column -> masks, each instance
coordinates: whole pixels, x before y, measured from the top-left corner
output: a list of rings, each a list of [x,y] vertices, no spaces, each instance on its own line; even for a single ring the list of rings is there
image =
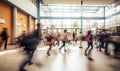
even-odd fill
[[[82,30],[83,28],[83,1],[81,1],[81,25],[80,32],[84,31]]]
[[[29,14],[28,25],[28,32],[32,31],[31,30],[31,24],[32,26],[31,21],[31,16]]]
[[[40,0],[37,0],[37,23],[41,24],[40,23]]]
[[[16,39],[13,39],[18,36],[16,36],[16,32],[17,20],[17,8],[15,7],[13,7],[13,11],[12,14],[13,18],[12,23],[13,21],[12,28],[13,32],[12,39],[12,43],[15,43]]]
[[[105,28],[105,18],[106,20],[105,15],[105,5],[104,8],[104,30]]]

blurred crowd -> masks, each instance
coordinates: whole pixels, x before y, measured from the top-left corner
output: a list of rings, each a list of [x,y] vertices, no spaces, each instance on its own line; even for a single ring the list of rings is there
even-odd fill
[[[59,51],[61,51],[63,48],[65,52],[69,50],[69,48],[66,48],[66,43],[69,44],[74,44],[78,43],[79,40],[79,45],[76,45],[80,48],[83,48],[83,43],[82,43],[83,41],[87,42],[87,47],[84,52],[85,56],[87,56],[89,60],[93,60],[91,56],[91,52],[93,48],[94,47],[100,51],[102,51],[103,50],[106,55],[110,55],[109,46],[109,44],[113,44],[114,46],[114,50],[113,50],[115,54],[118,54],[120,51],[120,33],[115,33],[108,30],[101,30],[97,32],[95,33],[97,34],[92,34],[92,31],[90,30],[89,29],[86,35],[81,34],[83,33],[81,32],[72,31],[74,32],[68,32],[66,28],[63,32],[55,32],[57,33],[53,32],[47,33],[43,32],[43,34],[40,29],[40,25],[38,23],[37,25],[37,29],[30,33],[26,33],[24,30],[21,35],[19,35],[16,39],[16,43],[14,44],[17,44],[19,48],[23,47],[24,51],[26,51],[26,53],[28,56],[27,62],[26,60],[22,65],[21,63],[20,71],[25,71],[24,68],[24,67],[28,62],[30,66],[32,64],[34,64],[31,61],[32,58],[34,53],[37,48],[38,44],[42,42],[41,41],[43,42],[45,46],[49,46],[48,50],[47,50],[46,54],[49,56],[51,55],[50,52],[52,48],[52,47],[56,46],[59,47]],[[1,32],[0,33],[0,46],[1,48],[4,44],[4,49],[7,49],[7,43],[9,36],[8,31],[7,33],[7,28],[3,28]],[[94,44],[96,45],[93,45]]]

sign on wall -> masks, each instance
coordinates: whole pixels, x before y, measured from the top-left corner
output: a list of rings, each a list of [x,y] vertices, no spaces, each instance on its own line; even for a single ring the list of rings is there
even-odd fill
[[[1,18],[0,19],[0,24],[5,24],[5,19]]]

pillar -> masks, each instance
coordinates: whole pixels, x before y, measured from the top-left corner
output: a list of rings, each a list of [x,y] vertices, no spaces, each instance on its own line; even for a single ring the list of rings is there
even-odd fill
[[[15,7],[13,7],[12,17],[13,15],[12,19],[13,18],[12,22],[13,22],[12,26],[13,34],[12,39],[12,43],[15,43],[16,39],[13,39],[17,37],[16,35],[16,31],[17,21],[17,8]]]
[[[32,31],[31,28],[31,16],[29,14],[28,25],[28,32]]]

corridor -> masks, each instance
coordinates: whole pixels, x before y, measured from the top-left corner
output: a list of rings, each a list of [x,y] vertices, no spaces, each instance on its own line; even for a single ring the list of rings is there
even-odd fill
[[[26,65],[24,69],[28,71],[119,71],[120,69],[120,59],[118,59],[114,58],[111,54],[110,56],[106,56],[103,51],[98,51],[94,46],[93,52],[92,50],[92,55],[93,61],[89,60],[88,59],[84,54],[85,49],[87,46],[86,47],[86,43],[85,41],[82,49],[78,48],[78,43],[76,44],[77,43],[72,44],[68,44],[66,45],[67,49],[67,52],[65,52],[62,50],[60,51],[58,50],[59,46],[53,47],[50,53],[51,55],[52,56],[47,56],[46,51],[47,53],[48,46],[42,46],[42,47],[39,45],[34,55],[32,60],[34,64],[30,65]],[[26,53],[22,49],[18,48],[15,49],[3,51],[0,52],[0,71],[19,71],[19,67],[22,62],[24,62],[27,57]]]

